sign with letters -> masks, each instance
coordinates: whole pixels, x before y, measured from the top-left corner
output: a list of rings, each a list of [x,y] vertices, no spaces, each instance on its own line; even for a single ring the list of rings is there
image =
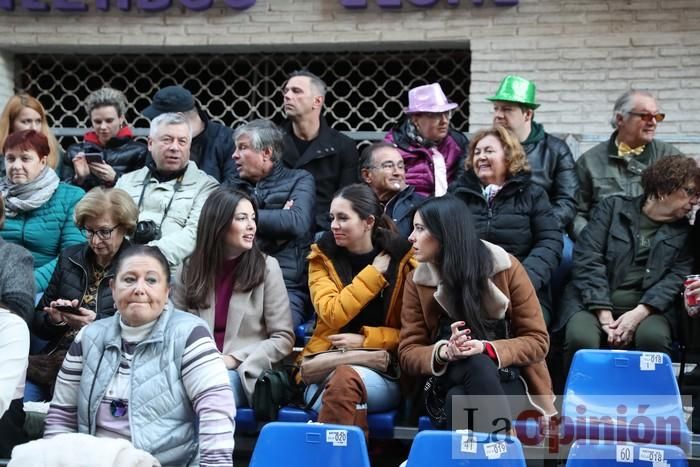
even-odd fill
[[[188,10],[196,12],[208,10],[214,6],[214,0],[94,0],[94,11],[106,12],[115,9],[127,12],[135,8],[144,12],[162,12],[174,6],[181,6]],[[87,0],[0,0],[0,10],[13,11],[17,8],[33,12],[87,12],[89,8]],[[398,9],[405,5],[426,8],[442,5],[457,7],[462,3],[483,6],[485,0],[426,0],[337,0],[345,9],[366,9],[370,3],[374,3],[382,9]],[[228,7],[237,10],[245,10],[255,5],[256,0],[223,0]],[[518,4],[519,0],[490,0],[495,6],[513,6]]]

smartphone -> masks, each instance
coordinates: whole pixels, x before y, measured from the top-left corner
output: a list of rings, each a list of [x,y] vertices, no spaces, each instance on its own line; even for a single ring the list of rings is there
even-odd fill
[[[58,305],[54,306],[54,308],[61,312],[66,313],[77,315],[82,315],[82,314],[79,309],[69,305]]]
[[[92,152],[94,153],[84,153],[85,158],[88,163],[104,163],[103,156],[102,158],[102,153],[96,152]]]

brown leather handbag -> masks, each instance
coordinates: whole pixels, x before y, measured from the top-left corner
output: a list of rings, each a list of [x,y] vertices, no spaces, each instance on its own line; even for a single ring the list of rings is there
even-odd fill
[[[344,365],[355,365],[367,367],[381,373],[388,374],[392,361],[390,353],[386,349],[372,348],[358,348],[356,349],[336,349],[310,354],[303,357],[300,369],[302,381],[308,385],[324,381],[329,374],[339,366]]]

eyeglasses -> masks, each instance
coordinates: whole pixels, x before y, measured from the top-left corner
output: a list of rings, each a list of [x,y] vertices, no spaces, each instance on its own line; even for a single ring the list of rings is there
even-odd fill
[[[700,192],[695,189],[697,188],[693,187],[684,187],[682,188],[686,194],[689,198],[693,198],[700,197]]]
[[[381,170],[388,171],[393,171],[397,169],[400,170],[405,170],[405,166],[404,162],[398,162],[396,163],[389,161],[383,163],[378,166],[372,166],[369,168],[377,168]]]
[[[654,120],[658,123],[664,120],[666,116],[664,113],[654,113],[654,114],[647,112],[638,112],[630,111],[629,114],[640,117],[643,121],[648,122]]]
[[[113,417],[122,417],[126,415],[128,408],[128,402],[120,399],[116,399],[111,401],[110,406],[110,412]]]
[[[453,115],[453,111],[449,110],[451,111],[439,112],[424,112],[420,114],[432,120],[439,120],[443,118],[445,118],[449,121],[452,117]]]
[[[95,230],[84,228],[81,229],[83,233],[87,238],[88,240],[93,238],[96,234],[99,239],[103,240],[107,240],[111,238],[112,232],[117,229],[120,225],[116,225],[111,228],[106,228]]]

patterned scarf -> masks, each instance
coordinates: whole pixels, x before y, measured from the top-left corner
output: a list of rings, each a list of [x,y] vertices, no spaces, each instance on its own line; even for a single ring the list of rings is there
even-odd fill
[[[487,202],[488,206],[491,207],[493,206],[493,202],[496,195],[500,190],[502,186],[494,184],[490,184],[482,189],[482,193]]]
[[[42,171],[35,179],[26,183],[18,184],[12,183],[7,176],[0,180],[0,190],[5,202],[5,213],[7,217],[12,218],[23,212],[30,211],[38,208],[45,204],[53,195],[59,184],[59,179],[54,170],[47,166]]]

